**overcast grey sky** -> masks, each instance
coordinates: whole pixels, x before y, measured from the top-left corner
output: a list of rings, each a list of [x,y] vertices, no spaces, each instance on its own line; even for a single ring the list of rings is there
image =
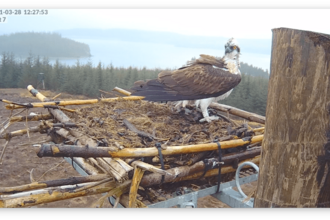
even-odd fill
[[[183,34],[189,36],[203,36],[224,37],[228,38],[233,37],[240,39],[253,39],[257,42],[259,38],[271,40],[272,36],[271,30],[278,27],[285,27],[312,31],[330,34],[330,25],[327,25],[329,19],[330,9],[218,9],[213,9],[209,6],[205,9],[126,9],[87,9],[64,9],[67,7],[64,1],[59,1],[57,5],[63,4],[62,9],[51,9],[51,6],[44,6],[40,5],[36,8],[43,9],[48,9],[49,15],[30,16],[26,15],[16,16],[12,15],[7,17],[6,23],[0,23],[0,34],[22,31],[52,31],[76,28],[92,28],[105,29],[116,28],[155,31],[163,31]],[[246,62],[265,69],[269,69],[270,55],[260,54],[257,52],[257,48],[247,51],[242,48],[243,54],[241,61]],[[18,8],[24,9],[24,3],[14,6]],[[102,4],[97,5],[97,1],[93,8],[100,8]],[[147,1],[142,1],[147,3],[148,6],[153,5]],[[306,2],[300,1],[300,5],[306,4]],[[196,1],[189,1],[193,6]],[[83,6],[83,2],[80,4],[76,3],[76,5]],[[30,8],[32,7],[34,1],[32,0]],[[132,6],[134,7],[134,2],[130,1]],[[14,8],[9,6],[2,8]],[[205,7],[209,1],[207,0]]]
[[[259,39],[271,39],[271,29],[278,27],[286,27],[313,31],[325,33],[330,33],[330,25],[326,24],[329,18],[330,9],[300,9],[296,10],[292,9],[49,9],[49,15],[43,16],[7,16],[7,23],[0,23],[0,29],[12,29],[17,30],[22,29],[27,29],[39,31],[41,29],[51,31],[60,29],[81,28],[100,28],[104,29],[113,28],[120,28],[146,30],[166,31],[189,35],[216,36]]]

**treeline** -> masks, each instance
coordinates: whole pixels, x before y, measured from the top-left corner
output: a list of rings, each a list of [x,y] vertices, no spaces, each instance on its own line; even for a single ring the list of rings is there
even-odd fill
[[[161,69],[153,69],[130,67],[126,68],[120,67],[115,67],[111,64],[106,66],[101,63],[94,67],[91,62],[86,64],[82,64],[78,62],[73,66],[68,66],[61,63],[57,60],[52,66],[47,58],[41,58],[38,56],[29,55],[25,60],[16,60],[13,54],[4,53],[1,57],[0,70],[0,88],[25,88],[30,84],[37,88],[42,88],[41,80],[44,76],[45,85],[46,89],[61,92],[65,92],[78,95],[85,95],[91,97],[100,97],[99,89],[107,91],[111,91],[115,86],[125,89],[129,89],[135,81],[139,80],[156,78]],[[268,78],[251,76],[250,73],[243,73],[241,83],[235,88],[230,96],[225,100],[221,102],[226,104],[252,112],[265,115],[266,102],[267,96]]]
[[[60,34],[56,33],[22,32],[24,33],[16,33],[8,35],[0,35],[0,53],[6,52],[13,53],[17,56],[27,57],[30,53],[37,54],[41,56],[54,57],[83,57],[90,56],[90,50],[89,45],[72,40],[67,38],[63,38]]]
[[[250,75],[246,73],[242,73],[242,79],[239,85],[236,87],[234,89],[230,96],[226,99],[219,102],[221,103],[236,107],[240,109],[259,114],[265,116],[266,110],[267,99],[268,87],[268,78],[263,77],[259,76],[255,77]]]
[[[255,67],[252,65],[246,64],[248,63],[241,62],[240,65],[240,69],[241,73],[247,73],[252,76],[260,77],[269,78],[269,75],[268,70],[264,71],[263,69],[256,67]]]

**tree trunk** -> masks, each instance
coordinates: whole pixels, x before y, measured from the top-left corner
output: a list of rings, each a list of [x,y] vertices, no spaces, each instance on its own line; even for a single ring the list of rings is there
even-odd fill
[[[329,155],[326,151],[330,152],[330,98],[329,94],[330,82],[330,36],[318,33],[284,28],[273,29],[271,66],[266,115],[265,136],[263,141],[258,184],[254,207],[330,207]]]

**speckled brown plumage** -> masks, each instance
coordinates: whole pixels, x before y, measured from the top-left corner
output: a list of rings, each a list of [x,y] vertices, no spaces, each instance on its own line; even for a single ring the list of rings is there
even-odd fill
[[[188,100],[192,100],[219,96],[227,92],[239,84],[241,80],[241,76],[238,74],[232,74],[229,70],[225,69],[226,65],[224,59],[218,59],[212,56],[206,55],[201,55],[201,57],[191,62],[186,66],[174,71],[164,71],[158,74],[158,79],[150,80],[146,82],[140,80],[135,83],[135,87],[132,88],[133,92],[132,95],[145,96],[145,100],[154,101],[167,101]]]

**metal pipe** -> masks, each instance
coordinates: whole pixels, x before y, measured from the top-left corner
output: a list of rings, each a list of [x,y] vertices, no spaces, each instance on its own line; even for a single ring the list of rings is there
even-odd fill
[[[251,162],[245,162],[241,164],[240,164],[237,169],[236,172],[235,176],[235,180],[236,186],[239,192],[242,196],[244,198],[248,197],[247,196],[242,190],[240,185],[239,182],[239,175],[240,171],[244,166],[248,165],[252,167],[259,173],[259,169],[257,165],[255,163]]]

